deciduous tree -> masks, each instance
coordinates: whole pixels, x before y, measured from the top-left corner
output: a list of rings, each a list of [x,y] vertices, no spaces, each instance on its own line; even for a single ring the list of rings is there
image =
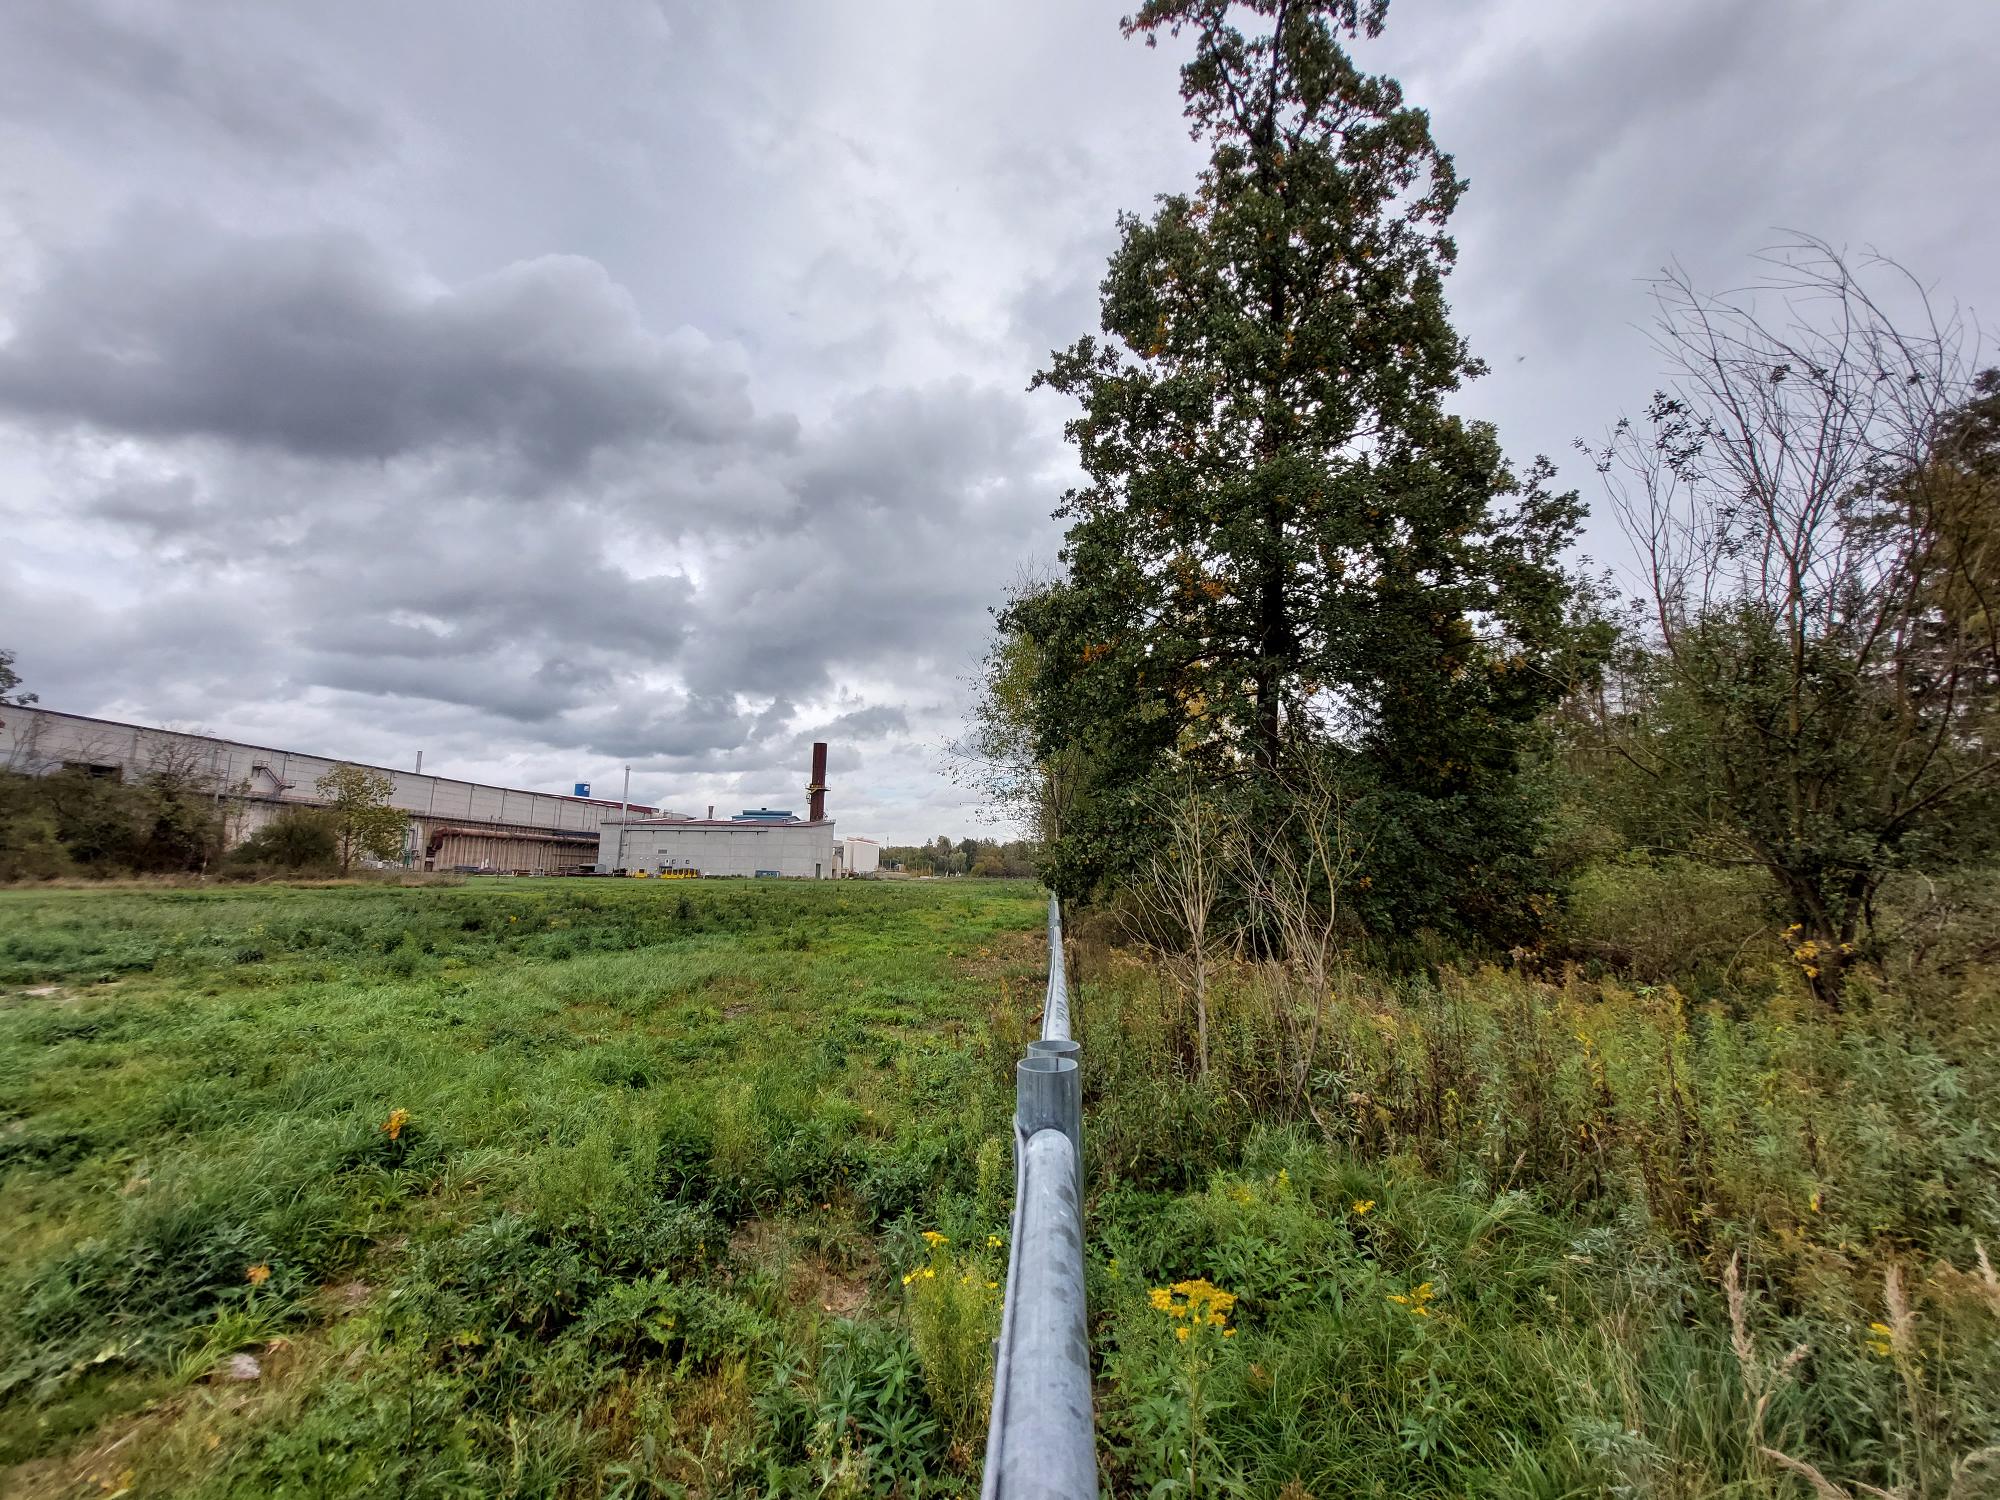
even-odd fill
[[[38,696],[30,691],[26,693],[18,691],[22,680],[15,670],[16,654],[13,650],[0,649],[0,706],[28,706],[38,701]]]
[[[1398,856],[1369,897],[1386,922],[1497,925],[1519,908],[1534,820],[1521,808],[1515,771],[1523,732],[1570,681],[1569,584],[1556,560],[1581,515],[1575,495],[1553,493],[1545,462],[1516,477],[1490,427],[1447,414],[1443,400],[1482,368],[1450,324],[1443,283],[1457,253],[1445,227],[1465,185],[1396,81],[1360,71],[1345,44],[1381,29],[1385,0],[1149,0],[1127,24],[1128,35],[1192,34],[1180,85],[1193,133],[1210,151],[1195,191],[1164,196],[1151,217],[1125,216],[1102,289],[1102,333],[1058,353],[1037,382],[1077,399],[1082,411],[1067,427],[1088,480],[1064,499],[1066,578],[1015,603],[1001,621],[1036,646],[1035,721],[1042,756],[1088,746],[1092,783],[1051,858],[1052,875],[1073,894],[1147,859],[1146,806],[1182,770],[1276,800],[1287,757],[1339,754],[1405,836],[1376,846]]]
[[[388,804],[394,789],[393,780],[385,773],[343,763],[316,780],[315,788],[323,799],[335,841],[339,868],[345,875],[356,858],[363,855],[384,860],[396,857],[402,851],[408,819],[406,814]]]
[[[1966,330],[1898,266],[1873,258],[1856,263],[1819,240],[1801,239],[1771,252],[1762,285],[1717,297],[1672,270],[1657,282],[1657,341],[1671,372],[1640,423],[1620,422],[1597,455],[1621,517],[1644,560],[1653,634],[1615,723],[1620,751],[1654,786],[1668,827],[1678,825],[1770,873],[1792,917],[1797,955],[1825,999],[1838,999],[1846,960],[1865,939],[1875,892],[1890,870],[1963,856],[1991,827],[1997,755],[1995,586],[2000,583],[2000,376],[1974,377]]]

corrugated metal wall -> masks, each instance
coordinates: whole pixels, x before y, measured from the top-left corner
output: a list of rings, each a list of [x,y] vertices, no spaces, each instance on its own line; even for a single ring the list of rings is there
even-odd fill
[[[596,851],[594,842],[557,843],[538,839],[510,838],[500,831],[491,834],[454,831],[445,833],[435,855],[422,861],[425,867],[447,872],[462,867],[543,874],[552,874],[592,866]],[[432,831],[419,822],[419,851],[428,847]]]

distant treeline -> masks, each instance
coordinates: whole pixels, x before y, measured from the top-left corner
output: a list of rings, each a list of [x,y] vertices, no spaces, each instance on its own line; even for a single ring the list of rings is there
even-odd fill
[[[965,875],[1000,878],[1035,877],[1038,846],[1030,841],[999,841],[965,838],[955,842],[942,834],[929,843],[909,846],[885,846],[881,853],[882,868],[917,875]]]

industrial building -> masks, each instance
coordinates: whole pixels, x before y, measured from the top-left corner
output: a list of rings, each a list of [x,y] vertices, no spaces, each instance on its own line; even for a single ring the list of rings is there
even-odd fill
[[[0,707],[0,769],[44,775],[72,767],[131,781],[168,767],[197,773],[211,783],[228,814],[228,841],[237,844],[288,808],[320,805],[314,782],[337,765],[353,762],[36,708]],[[419,869],[551,874],[590,871],[597,857],[599,823],[619,802],[514,789],[382,767],[367,767],[391,778],[390,804],[410,814],[406,862]],[[659,809],[633,806],[631,812],[648,817]]]
[[[749,809],[730,819],[694,818],[648,806],[590,797],[581,782],[573,796],[527,791],[422,774],[385,767],[367,766],[391,779],[389,804],[409,814],[404,863],[423,870],[533,874],[689,872],[714,876],[778,876],[814,879],[876,872],[880,846],[858,835],[835,841],[833,822],[825,816],[827,745],[815,743],[805,819],[787,810]],[[338,765],[355,762],[43,709],[0,706],[0,770],[41,776],[71,768],[132,781],[168,769],[202,778],[226,812],[227,842],[239,844],[286,809],[321,806],[315,782]]]
[[[696,874],[703,876],[827,879],[846,873],[842,859],[845,844],[872,845],[874,841],[849,838],[836,843],[833,822],[825,816],[827,745],[815,742],[808,791],[808,813],[802,820],[789,810],[747,809],[730,818],[694,818],[671,814],[606,820],[601,827],[597,866],[599,873]]]

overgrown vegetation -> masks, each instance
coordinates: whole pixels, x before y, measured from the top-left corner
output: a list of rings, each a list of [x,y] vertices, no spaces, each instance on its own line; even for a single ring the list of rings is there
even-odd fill
[[[1350,970],[1336,979],[1305,1088],[1297,1076],[1300,969],[1277,961],[1225,965],[1209,983],[1209,1082],[1200,1079],[1174,976],[1117,949],[1083,954],[1094,1202],[1092,1292],[1105,1368],[1101,1419],[1116,1492],[1181,1491],[1193,1466],[1208,1493],[1438,1495],[1993,1494],[2000,1418],[2000,1288],[1990,1262],[2000,1239],[2000,1025],[1990,967],[1941,976],[1925,967],[1853,982],[1845,1011],[1829,1015],[1783,943],[1769,939],[1672,984],[1445,964],[1422,976]],[[1201,1376],[1192,1430],[1184,1353],[1149,1295],[1195,1277],[1233,1292],[1236,1337],[1215,1346]]]
[[[1008,1061],[1029,1018],[1040,968],[1041,897],[1025,885],[490,882],[447,888],[0,891],[0,1433],[9,1494],[131,1485],[133,1494],[655,1494],[955,1492],[976,1476],[988,1318],[1008,1206],[1005,1161]],[[926,1229],[989,1261],[970,1306],[930,1320],[900,1278],[933,1262]]]

